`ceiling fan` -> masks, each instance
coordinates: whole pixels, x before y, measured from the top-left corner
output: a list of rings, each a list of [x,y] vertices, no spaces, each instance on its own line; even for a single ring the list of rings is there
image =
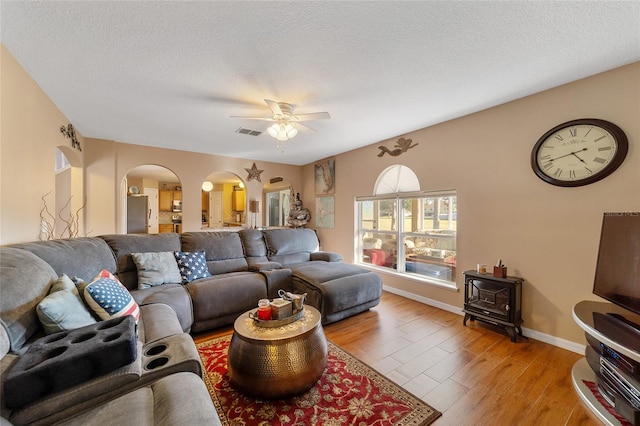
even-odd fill
[[[331,118],[328,112],[320,112],[301,114],[294,114],[295,105],[284,102],[277,102],[272,100],[264,99],[265,103],[268,105],[272,112],[272,117],[266,117],[230,116],[233,118],[239,118],[275,122],[267,130],[268,134],[279,141],[285,141],[296,136],[299,129],[295,126],[300,125],[314,131],[316,130],[301,122],[306,121],[325,119]]]

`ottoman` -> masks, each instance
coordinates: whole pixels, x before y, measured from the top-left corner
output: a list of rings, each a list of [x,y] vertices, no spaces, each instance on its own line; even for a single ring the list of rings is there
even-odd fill
[[[378,305],[382,294],[382,280],[377,274],[356,265],[340,262],[323,262],[319,261],[289,266],[292,272],[292,281],[293,291],[297,293],[307,293],[306,303],[317,308],[321,312],[322,324],[328,324],[367,310]]]

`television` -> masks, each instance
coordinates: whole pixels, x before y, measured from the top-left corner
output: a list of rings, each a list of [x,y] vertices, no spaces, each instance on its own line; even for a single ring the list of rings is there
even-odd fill
[[[593,289],[593,293],[621,307],[640,315],[640,212],[625,212],[623,213],[604,213]]]

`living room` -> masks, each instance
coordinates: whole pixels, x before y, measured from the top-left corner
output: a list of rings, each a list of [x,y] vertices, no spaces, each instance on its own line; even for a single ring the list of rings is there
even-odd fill
[[[331,156],[335,161],[335,227],[316,229],[324,250],[342,253],[346,262],[355,262],[354,198],[371,195],[379,175],[391,165],[402,164],[416,173],[422,191],[455,189],[458,198],[457,229],[457,268],[461,271],[475,269],[477,263],[492,265],[500,258],[507,265],[509,274],[524,278],[522,301],[524,335],[580,354],[585,349],[584,333],[572,319],[572,307],[581,300],[600,300],[591,293],[603,212],[640,211],[640,151],[635,147],[640,137],[640,61],[631,63],[459,117],[380,140],[371,140],[368,145]],[[77,134],[81,150],[72,147],[60,132],[61,126],[72,122],[3,45],[1,49],[2,178],[0,244],[37,240],[40,230],[42,197],[56,187],[56,176],[52,167],[55,149],[61,147],[72,164],[67,178],[71,181],[72,211],[86,203],[82,211],[81,234],[93,236],[123,232],[120,212],[122,180],[130,169],[143,164],[159,164],[171,170],[180,178],[184,205],[200,205],[202,180],[213,171],[228,171],[244,179],[254,163],[261,172],[261,180],[245,180],[247,200],[262,200],[263,185],[272,178],[285,177],[314,216],[316,199],[314,161],[300,165],[200,153],[136,144],[136,140],[114,140]],[[531,152],[537,140],[548,130],[564,122],[581,118],[596,118],[610,121],[623,129],[629,141],[629,152],[620,167],[607,178],[589,185],[573,188],[550,185],[535,176],[530,164]],[[458,274],[455,290],[379,270],[386,291],[461,315],[464,299],[462,274]],[[378,156],[380,145],[392,149],[399,138],[411,139],[416,146],[400,156]],[[199,231],[201,222],[200,209],[184,209],[182,217],[184,231]]]

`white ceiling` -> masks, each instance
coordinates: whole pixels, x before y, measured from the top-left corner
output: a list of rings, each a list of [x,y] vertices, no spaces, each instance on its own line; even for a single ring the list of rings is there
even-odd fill
[[[541,2],[471,1],[375,2],[336,1],[258,2],[228,1],[22,2],[1,1],[1,41],[80,132],[86,137],[251,159],[301,165],[474,112],[597,73],[640,60],[640,1]],[[264,131],[266,122],[229,118],[233,115],[269,116],[264,98],[296,104],[298,113],[329,111],[331,119],[308,123],[318,132],[301,132],[281,153],[266,133],[256,137],[235,133],[238,126]]]

